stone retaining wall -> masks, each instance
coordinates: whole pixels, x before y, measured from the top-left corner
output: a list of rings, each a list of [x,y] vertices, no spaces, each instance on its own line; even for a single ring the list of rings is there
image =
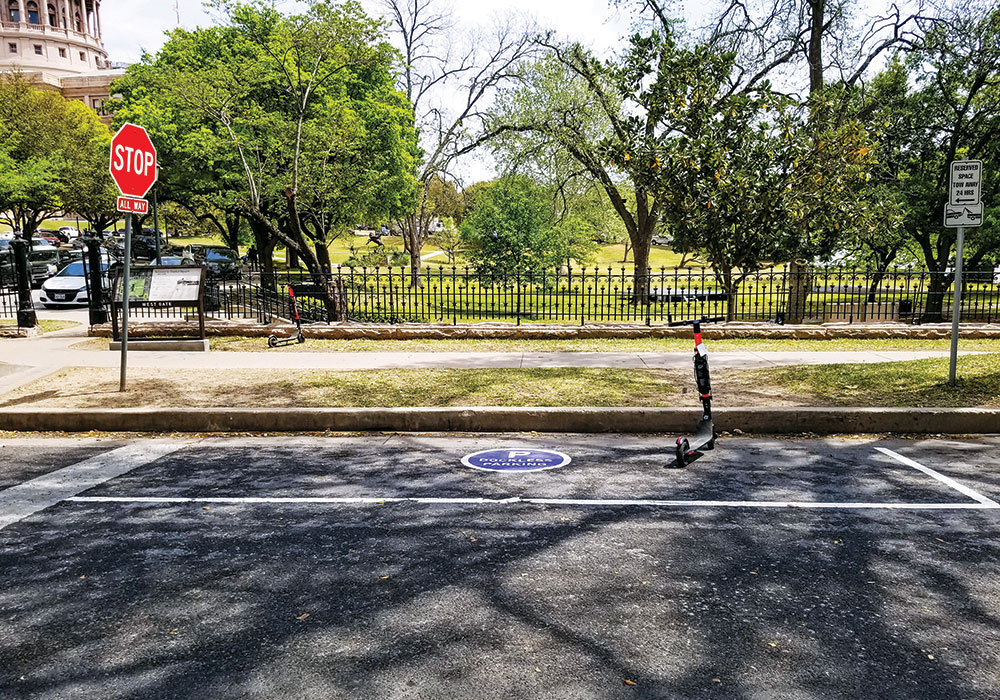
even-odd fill
[[[304,327],[306,337],[320,339],[370,339],[375,340],[440,339],[569,339],[602,338],[655,338],[690,337],[691,328],[616,324],[560,325],[520,325],[495,323],[473,324],[372,324],[347,322],[328,324],[312,324]],[[836,324],[788,326],[737,322],[728,324],[707,326],[703,334],[710,339],[754,338],[777,339],[823,339],[846,338],[871,339],[903,338],[914,339],[942,339],[950,337],[951,324],[920,325],[896,324]],[[296,327],[288,324],[261,325],[257,323],[209,319],[205,327],[209,336],[265,337],[269,335],[292,336]],[[155,320],[135,320],[129,324],[129,337],[197,337],[198,327],[196,322]],[[1000,324],[965,324],[960,331],[963,339],[1000,338]],[[107,337],[111,335],[110,323],[90,327],[90,336]]]

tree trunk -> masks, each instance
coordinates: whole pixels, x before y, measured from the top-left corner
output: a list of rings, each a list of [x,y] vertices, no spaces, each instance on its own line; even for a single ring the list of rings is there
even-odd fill
[[[329,250],[325,242],[316,241],[314,246],[317,260],[321,268],[327,273],[331,272],[332,268]]]
[[[735,320],[736,312],[736,285],[734,282],[732,269],[722,271],[722,281],[723,290],[726,295],[726,321],[731,322]]]
[[[297,269],[300,267],[299,262],[299,258],[297,253],[291,246],[286,246],[286,261],[288,269]]]
[[[789,262],[788,271],[788,293],[785,322],[791,324],[799,324],[803,322],[806,314],[808,298],[811,290],[811,275],[808,266],[797,261]]]
[[[275,285],[273,255],[276,239],[265,226],[251,218],[249,222],[255,246],[258,252],[258,257],[261,268],[260,286],[266,288],[273,289]]]
[[[242,220],[241,214],[227,212],[225,215],[225,223],[226,229],[224,237],[224,241],[229,248],[238,252],[239,240],[239,236]]]
[[[407,217],[406,228],[404,232],[405,240],[405,245],[410,255],[410,267],[411,287],[418,288],[422,285],[420,274],[422,264],[421,255],[422,246],[421,241],[420,222],[416,216]]]
[[[328,322],[342,322],[348,320],[347,315],[346,294],[344,288],[343,280],[339,277],[328,280],[326,288],[327,293],[324,299],[324,306],[327,312],[327,316]]]
[[[650,241],[648,237],[644,240],[634,240],[632,245],[634,264],[632,303],[636,305],[649,305],[649,289],[650,285],[649,264]]]
[[[873,273],[868,289],[862,309],[860,311],[860,317],[863,322],[868,320],[868,309],[869,305],[877,303],[878,292],[882,282],[885,277],[887,268],[882,267],[878,267]]]
[[[945,297],[952,282],[950,276],[938,271],[931,270],[922,322],[926,323],[941,322],[944,318],[944,311]]]
[[[808,0],[810,12],[810,35],[808,47],[808,56],[810,80],[810,94],[814,94],[823,88],[824,78],[822,51],[826,0]]]
[[[631,249],[631,243],[630,239],[626,239],[624,243],[624,251],[622,263],[626,263],[627,261],[628,255]]]

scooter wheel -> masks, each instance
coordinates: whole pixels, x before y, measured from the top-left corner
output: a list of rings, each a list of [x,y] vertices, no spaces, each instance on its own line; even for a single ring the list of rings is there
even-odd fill
[[[297,337],[297,343],[300,344],[304,343],[306,339],[305,338],[304,334],[300,332]]]
[[[269,348],[275,348],[278,344],[278,337],[274,335],[270,335],[267,340]]]
[[[678,438],[676,446],[675,455],[676,459],[674,468],[684,468],[688,465],[690,448],[688,440],[685,438]]]

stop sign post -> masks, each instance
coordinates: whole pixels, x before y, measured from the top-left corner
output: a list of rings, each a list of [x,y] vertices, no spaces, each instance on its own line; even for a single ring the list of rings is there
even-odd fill
[[[112,139],[111,146],[109,171],[121,193],[117,203],[118,211],[126,213],[123,272],[122,277],[122,315],[120,391],[125,391],[127,379],[127,358],[132,218],[132,213],[145,214],[148,210],[148,203],[144,198],[157,179],[157,152],[145,129],[130,123],[125,123]]]

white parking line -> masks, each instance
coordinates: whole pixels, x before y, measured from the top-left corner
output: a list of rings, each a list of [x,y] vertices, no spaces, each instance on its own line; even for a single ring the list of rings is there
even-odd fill
[[[881,447],[874,448],[884,454],[891,457],[905,465],[912,467],[928,475],[974,500],[986,507],[993,508],[1000,508],[1000,504],[946,476],[909,458],[899,454],[889,449]]]
[[[788,508],[811,509],[877,509],[900,510],[975,510],[1000,508],[997,503],[876,503],[854,502],[768,501],[663,500],[527,498],[515,497],[499,499],[479,498],[407,497],[388,496],[384,497],[150,497],[88,497],[78,496],[66,500],[83,503],[183,504],[321,504],[344,505],[380,505],[390,503],[407,503],[437,505],[501,505],[524,504],[555,506],[689,508]]]
[[[183,447],[185,443],[171,442],[144,441],[116,449],[0,491],[0,530],[47,508],[171,453]]]
[[[81,496],[77,494],[178,449],[180,445],[147,443],[142,446],[129,446],[100,456],[0,493],[0,529],[9,523],[4,518],[14,517],[19,511],[5,506],[4,498],[17,489],[33,488],[48,492],[44,506],[26,493],[22,495],[24,513],[10,523],[61,500],[83,503],[177,504],[300,504],[365,506],[399,503],[434,505],[504,505],[523,504],[564,507],[723,508],[858,510],[1000,510],[1000,504],[934,470],[886,448],[879,447],[875,449],[901,463],[914,468],[972,499],[975,503],[912,503],[870,502],[780,501],[545,498],[519,497],[496,498],[474,497],[417,497],[395,496],[339,497],[237,497],[215,496],[193,497],[149,496]],[[73,492],[57,496],[52,480],[57,482],[54,486]],[[93,472],[88,479],[81,478],[80,472]]]

